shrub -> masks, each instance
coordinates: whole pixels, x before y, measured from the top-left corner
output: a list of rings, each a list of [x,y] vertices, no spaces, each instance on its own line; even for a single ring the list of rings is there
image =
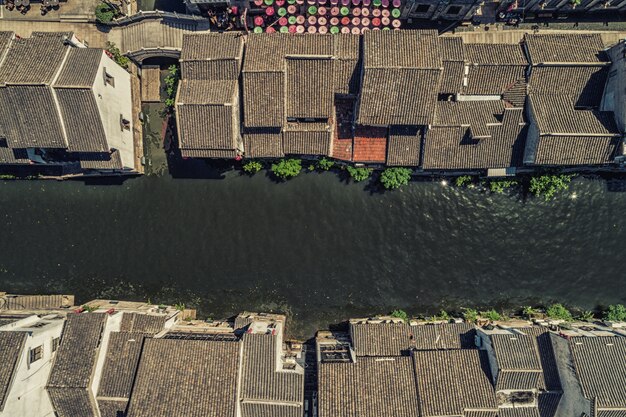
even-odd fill
[[[571,321],[573,318],[571,312],[561,304],[557,303],[558,304],[553,304],[546,309],[546,315],[550,318],[560,320]]]
[[[439,320],[443,320],[448,321],[452,318],[450,316],[445,310],[441,310],[438,315],[435,316],[435,319]]]
[[[371,168],[347,166],[347,170],[351,178],[356,182],[364,181],[365,180],[370,177],[371,174],[373,170]]]
[[[502,319],[502,317],[498,312],[493,309],[490,310],[482,312],[480,312],[480,316],[481,316],[491,321],[497,321]]]
[[[326,171],[330,170],[335,164],[334,162],[325,158],[322,158],[322,159],[318,161],[318,168],[323,170]]]
[[[474,323],[477,321],[478,317],[478,311],[474,309],[467,308],[463,308],[463,317],[466,322],[470,323]]]
[[[398,309],[399,310],[395,310],[389,315],[392,317],[399,318],[406,322],[408,321],[408,315],[405,311]]]
[[[167,97],[165,100],[165,105],[170,108],[174,107],[177,88],[180,78],[179,69],[176,65],[172,65],[168,68],[169,72],[164,81],[166,88]]]
[[[626,321],[626,307],[620,303],[616,305],[610,305],[604,316],[605,320],[612,321]]]
[[[111,55],[113,60],[124,69],[127,69],[130,61],[130,59],[122,54],[119,48],[112,42],[107,41],[106,45],[106,49]]]
[[[489,182],[489,187],[491,192],[499,194],[503,194],[505,190],[514,186],[517,185],[517,181],[505,180],[495,180]]]
[[[253,175],[260,171],[263,167],[262,163],[258,161],[251,160],[243,164],[243,170],[248,174]]]
[[[115,16],[115,12],[108,4],[104,3],[100,3],[95,10],[95,16],[98,23],[108,23],[112,21]]]
[[[472,183],[473,179],[472,176],[467,175],[463,175],[456,178],[455,183],[457,187],[463,187]]]
[[[311,172],[315,170],[315,165],[311,164],[310,164],[307,169]]]
[[[531,178],[529,190],[536,196],[543,196],[546,201],[548,201],[553,198],[558,191],[567,189],[573,177],[572,175],[543,175],[545,176]]]
[[[578,317],[579,320],[589,322],[594,320],[594,315],[592,311],[586,310],[584,311],[582,311],[580,315]]]
[[[279,178],[285,180],[290,178],[295,177],[299,174],[302,168],[301,164],[301,160],[297,159],[283,159],[277,163],[272,165],[271,169],[274,174]]]
[[[524,306],[522,310],[522,315],[528,319],[530,319],[539,312],[538,310],[530,306]]]
[[[184,311],[185,309],[185,304],[183,303],[178,303],[174,305],[175,309],[178,311]]]
[[[396,189],[400,187],[408,184],[411,177],[412,170],[407,168],[397,167],[395,168],[388,168],[383,171],[381,175],[380,180],[383,186],[387,189]]]

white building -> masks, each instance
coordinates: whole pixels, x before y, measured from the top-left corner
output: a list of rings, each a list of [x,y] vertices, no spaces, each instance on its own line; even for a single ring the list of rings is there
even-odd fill
[[[50,400],[45,392],[45,388],[52,366],[53,359],[58,348],[63,327],[63,317],[55,314],[40,317],[32,315],[19,319],[0,319],[0,417],[53,417],[54,413]]]

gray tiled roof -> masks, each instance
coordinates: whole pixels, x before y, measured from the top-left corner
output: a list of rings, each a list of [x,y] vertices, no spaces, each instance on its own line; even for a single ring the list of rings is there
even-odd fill
[[[543,383],[541,371],[499,371],[497,378],[496,386],[498,390],[531,390],[540,388]]]
[[[109,152],[109,147],[107,141],[106,135],[94,93],[90,88],[55,88],[55,93],[58,101],[60,112],[65,128],[69,152]]]
[[[99,153],[79,153],[78,155],[80,162],[81,169],[117,170],[121,169],[124,167],[122,163],[120,154],[118,150],[113,150],[109,152]]]
[[[497,411],[493,410],[470,410],[465,412],[463,416],[464,417],[497,417]]]
[[[547,35],[539,34],[526,34],[524,40],[531,61],[533,65],[544,63],[601,63],[607,60],[606,56],[601,52],[604,47],[600,34],[578,34],[569,33],[565,34],[551,34]]]
[[[54,84],[55,87],[73,87],[92,88],[98,74],[98,69],[104,53],[102,49],[90,48],[70,48],[68,55],[60,73]]]
[[[237,156],[237,152],[234,150],[199,149],[181,149],[181,153],[182,157],[197,158],[214,158],[233,159]]]
[[[44,310],[60,308],[65,305],[63,295],[18,295],[16,296],[10,296],[6,297],[4,307],[9,310],[37,310],[41,309]]]
[[[457,349],[455,350],[431,351],[416,351],[412,353],[417,381],[418,396],[420,407],[421,417],[442,416],[456,416],[461,415],[465,409],[496,409],[496,399],[494,390],[492,386],[486,351],[474,349]]]
[[[243,402],[241,405],[241,413],[242,417],[303,417],[303,410],[302,406],[284,405],[261,403],[255,403]]]
[[[441,59],[439,51],[439,42],[436,31],[417,31],[410,30],[406,31],[368,31],[363,36],[364,68],[412,68],[441,69]]]
[[[464,46],[466,60],[470,63],[478,64],[501,65],[514,65],[527,66],[528,62],[525,56],[522,48],[520,44],[494,44],[466,43]]]
[[[244,334],[243,339],[243,354],[241,396],[241,400],[300,403],[303,401],[304,379],[303,375],[292,371],[278,370],[277,349],[282,349],[282,346],[277,345],[277,336],[270,334]]]
[[[623,394],[626,385],[626,338],[620,337],[572,337],[570,341],[570,349],[572,353],[575,371],[580,381],[585,397],[590,399],[595,397],[598,408],[626,408],[626,395]]]
[[[386,164],[390,166],[419,166],[420,162],[422,135],[421,128],[416,126],[390,126],[387,154],[387,159]]]
[[[527,335],[511,334],[492,334],[490,336],[495,354],[499,370],[522,371],[542,371],[537,347],[533,337]]]
[[[86,388],[89,383],[97,352],[103,327],[107,318],[107,314],[97,313],[83,313],[81,314],[69,314],[65,323],[60,345],[55,357],[48,382],[48,387],[65,388]]]
[[[552,345],[550,333],[547,328],[539,326],[533,326],[531,327],[521,328],[517,329],[530,336],[533,337],[538,349],[539,356],[543,373],[543,382],[545,386],[543,388],[549,391],[557,391],[561,390],[561,385],[557,368],[556,361]]]
[[[48,387],[47,391],[54,409],[58,417],[96,417],[95,403],[88,388],[52,388]]]
[[[434,127],[426,132],[424,143],[424,151],[422,164],[424,169],[478,169],[516,167],[521,165],[524,149],[526,133],[526,127],[523,121],[523,109],[506,109],[503,113],[502,124],[488,127],[490,137],[478,139],[474,139],[467,127]]]
[[[278,127],[283,125],[285,116],[284,92],[285,88],[285,74],[282,72],[244,72],[242,76],[243,94],[243,122],[246,127]]]
[[[181,74],[183,79],[212,80],[236,80],[239,74],[243,52],[243,36],[238,33],[206,33],[202,34],[184,34],[181,52]]]
[[[286,89],[285,93],[286,107],[286,118],[330,118],[333,109],[334,89],[333,69],[335,61],[329,58],[289,58],[285,59],[286,67]]]
[[[504,110],[504,103],[500,100],[490,100],[488,101],[438,101],[436,107],[434,125],[439,126],[471,126],[474,131],[483,132],[490,136],[487,124],[501,124],[500,118]]]
[[[0,163],[5,164],[29,164],[30,162],[27,154],[25,149],[13,149],[6,147],[0,146]]]
[[[476,333],[475,326],[468,323],[448,323],[444,324],[438,324],[415,326],[411,328],[415,338],[415,346],[417,350],[449,349],[474,348],[475,346],[474,338]]]
[[[439,47],[441,54],[441,59],[444,61],[456,61],[465,62],[465,53],[464,48],[463,41],[462,37],[456,36],[443,36],[439,38]]]
[[[233,104],[233,98],[238,90],[237,80],[195,80],[183,80],[180,82],[177,105],[188,104],[212,104],[216,105]]]
[[[465,65],[462,61],[443,61],[443,70],[439,87],[439,93],[444,94],[455,94],[462,91]]]
[[[383,416],[406,417],[419,417],[417,398],[417,389],[412,358],[406,357],[381,358],[367,357],[360,358],[354,363],[320,363],[318,371],[318,417],[378,417]]]
[[[14,32],[10,31],[0,31],[0,63],[1,63],[5,53],[8,49],[9,48],[11,43],[14,36]]]
[[[134,313],[124,312],[123,314],[120,331],[145,333],[152,335],[159,333],[163,330],[166,320],[166,316],[161,315]]]
[[[626,417],[626,409],[615,409],[613,410],[598,410],[596,414],[595,413],[595,417]]]
[[[112,332],[110,336],[101,378],[99,388],[97,393],[98,397],[106,397],[129,398],[131,391],[144,339],[147,334],[136,332]]]
[[[413,347],[415,343],[412,330],[416,326],[411,326],[405,323],[350,323],[350,333],[355,351],[358,356],[399,356]]]
[[[538,398],[538,407],[539,413],[541,417],[554,417],[556,413],[558,406],[562,396],[560,393],[539,393]],[[547,388],[550,389],[550,387]]]
[[[365,125],[426,125],[431,123],[439,89],[438,85],[441,69],[401,68],[369,68],[365,67],[358,117],[358,123]]]
[[[4,109],[14,109],[14,111],[3,111],[0,115],[0,124],[4,124],[4,132],[10,148],[30,148],[34,147],[51,148],[65,148],[66,144],[52,89],[46,86],[38,86],[12,85],[0,89],[0,106]]]
[[[27,333],[22,332],[0,331],[0,411],[2,411],[9,392],[10,385],[13,379],[13,375],[19,364]]]
[[[215,417],[236,417],[237,380],[240,346],[239,342],[165,339],[153,339],[147,338],[145,342],[128,410],[127,417],[150,417],[159,416],[182,417],[192,416]]]
[[[283,149],[285,154],[323,155],[330,155],[332,136],[332,129],[324,123],[288,123],[283,133]]]
[[[470,95],[500,95],[518,83],[525,80],[525,75],[526,67],[522,65],[470,65],[467,80],[467,86],[463,86],[462,93]]]
[[[517,407],[513,408],[509,407],[507,408],[500,408],[498,411],[498,417],[541,417],[539,411],[537,407]]]
[[[98,400],[98,407],[100,411],[100,417],[121,417],[124,415],[126,408],[128,402],[124,400],[123,401],[117,400]]]
[[[534,163],[540,165],[561,165],[565,166],[584,165],[596,165],[612,163],[621,140],[618,136],[558,136],[544,135],[539,138],[537,146],[536,155]]]
[[[72,34],[64,33],[51,33],[33,32],[30,38],[14,39],[4,61],[0,69],[0,84],[50,84],[57,73],[69,48],[63,44],[62,38]]]
[[[246,156],[252,158],[261,158],[284,157],[282,133],[278,127],[277,129],[267,130],[251,130],[244,133],[243,137]]]
[[[233,106],[215,105],[190,105],[186,104],[177,106],[177,117],[179,126],[180,138],[180,149],[212,149],[233,151],[236,146],[235,139],[233,135]]]

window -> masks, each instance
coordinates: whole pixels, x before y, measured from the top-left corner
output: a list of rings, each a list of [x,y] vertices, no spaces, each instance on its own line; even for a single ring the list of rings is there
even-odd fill
[[[418,4],[414,12],[415,13],[428,13],[430,9],[430,5],[424,4]]]
[[[39,360],[43,357],[43,344],[39,346],[34,348],[29,351],[29,364],[33,363]]]
[[[60,344],[60,338],[58,337],[52,339],[52,352],[56,352],[56,349],[57,351]]]
[[[113,76],[108,73],[107,72],[105,67],[103,70],[103,72],[104,80],[105,84],[112,85],[110,86],[115,87],[115,81]]]
[[[445,14],[454,15],[456,15],[460,13],[462,9],[462,7],[460,6],[449,6]]]
[[[131,122],[123,117],[123,115],[120,115],[120,121],[121,129],[124,130],[130,130],[131,124]]]

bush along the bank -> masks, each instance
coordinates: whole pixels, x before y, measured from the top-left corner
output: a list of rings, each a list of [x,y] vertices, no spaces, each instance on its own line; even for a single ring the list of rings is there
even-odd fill
[[[500,313],[493,309],[486,311],[482,311],[480,312],[480,316],[491,321],[498,321],[502,319],[502,317]]]
[[[285,180],[298,176],[302,168],[301,164],[301,160],[297,159],[284,159],[276,163],[271,165],[271,170],[275,176],[281,179]]]
[[[501,194],[502,194],[507,190],[517,185],[517,181],[509,180],[493,180],[489,182],[489,188],[492,193]]]
[[[252,160],[243,164],[243,171],[250,175],[253,175],[257,173],[263,168],[263,164],[261,162]]]
[[[180,77],[179,73],[179,69],[176,65],[172,65],[168,68],[169,72],[164,81],[166,86],[167,97],[165,100],[165,105],[170,109],[174,107],[177,88]]]
[[[604,319],[608,321],[626,321],[626,306],[619,304],[615,305],[610,305],[604,315]]]
[[[462,311],[463,318],[466,322],[470,323],[474,323],[477,322],[479,315],[478,311],[474,309],[468,308],[463,308]]]
[[[455,179],[455,185],[458,187],[462,187],[473,184],[473,177],[469,175],[462,175],[464,176],[460,176]]]
[[[326,158],[323,158],[318,161],[317,166],[320,170],[327,171],[334,167],[335,163],[332,161]]]
[[[359,167],[347,166],[347,170],[349,174],[353,181],[358,182],[359,182],[363,181],[369,178],[373,170],[371,168]]]
[[[405,322],[407,322],[409,317],[408,318],[408,314],[404,311],[399,309],[397,310],[395,310],[390,314],[392,318],[393,317],[402,319]]]
[[[558,320],[571,321],[574,319],[570,311],[561,304],[557,303],[558,304],[553,304],[549,306],[546,310],[546,314],[549,318]]]
[[[530,183],[529,191],[536,196],[542,196],[547,201],[553,198],[557,192],[567,189],[574,175],[561,174],[563,175],[546,175],[531,178]]]
[[[407,168],[398,167],[394,168],[388,168],[384,170],[381,174],[380,179],[381,184],[387,189],[396,189],[408,184],[411,178],[412,169]]]
[[[123,68],[127,69],[130,62],[130,59],[122,54],[120,49],[113,42],[107,41],[106,46],[106,51],[110,53],[114,61]]]

